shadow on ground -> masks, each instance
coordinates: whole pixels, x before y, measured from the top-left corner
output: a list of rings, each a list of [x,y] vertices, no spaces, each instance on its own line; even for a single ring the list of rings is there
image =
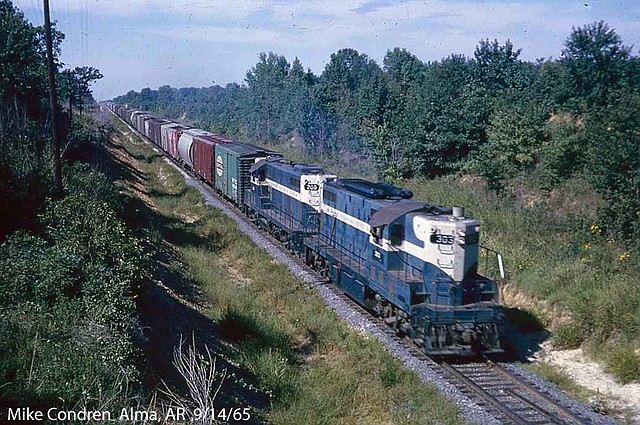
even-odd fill
[[[205,354],[205,345],[217,360],[217,370],[221,372],[225,370],[227,377],[216,400],[216,408],[251,408],[253,423],[261,423],[269,404],[269,397],[257,389],[258,382],[253,374],[236,366],[230,361],[234,356],[234,348],[230,343],[236,336],[228,333],[228,323],[223,329],[202,313],[206,300],[197,286],[184,275],[180,261],[175,252],[175,246],[212,246],[212,240],[188,230],[180,220],[159,214],[140,198],[130,195],[122,194],[122,215],[129,226],[140,236],[146,236],[146,240],[152,240],[147,247],[152,254],[151,274],[142,287],[136,301],[144,336],[138,342],[144,354],[143,369],[143,383],[146,395],[167,387],[182,397],[188,398],[189,392],[185,381],[173,365],[174,349],[183,341],[190,344],[193,338],[200,353]],[[135,158],[121,145],[109,141],[103,147],[103,152],[98,155],[100,169],[114,181],[124,182],[143,195],[151,195],[144,190],[148,177],[130,165]]]
[[[541,345],[550,338],[550,333],[534,314],[522,309],[505,307],[503,310],[505,315],[505,346],[506,352],[504,356],[504,361],[519,361],[525,363],[530,362],[532,357],[542,349]]]

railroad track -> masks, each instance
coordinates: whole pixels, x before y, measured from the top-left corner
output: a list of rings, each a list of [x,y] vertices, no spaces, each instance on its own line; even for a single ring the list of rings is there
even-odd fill
[[[453,364],[446,362],[438,362],[446,378],[471,398],[479,399],[478,404],[495,413],[498,418],[505,423],[511,423],[520,425],[531,424],[541,425],[546,424],[591,424],[589,420],[579,417],[566,407],[555,401],[547,394],[506,369],[499,364],[491,361],[480,363]]]
[[[429,357],[407,337],[402,338],[380,318],[373,315],[349,297],[335,285],[310,267],[298,256],[290,254],[289,258],[314,278],[304,280],[309,287],[322,286],[353,309],[365,315],[376,328],[404,347],[413,356],[429,367],[469,399],[485,410],[500,423],[523,425],[544,425],[549,424],[572,425],[592,425],[594,422],[575,413],[543,388],[538,388],[537,384],[530,382],[526,378],[508,370],[503,364],[495,362],[488,358],[460,363],[454,363],[442,359]],[[274,237],[261,229],[238,210],[234,208],[237,217],[275,245],[285,250],[281,243]],[[169,161],[194,180],[201,182],[194,174],[180,166],[175,160],[167,156]],[[216,193],[214,189],[202,183],[209,193],[223,203],[231,205]],[[143,135],[126,123],[127,127],[157,150],[154,144],[147,141]],[[615,423],[613,420],[604,423]]]
[[[476,361],[461,363],[454,363],[430,357],[423,352],[409,338],[401,338],[382,320],[373,317],[376,326],[408,348],[414,356],[425,362],[438,371],[441,376],[452,384],[462,393],[488,411],[502,423],[522,425],[588,425],[592,422],[573,413],[569,408],[554,400],[552,396],[520,376],[506,369],[500,364],[486,358]],[[331,283],[326,283],[333,293],[361,311],[366,311]]]

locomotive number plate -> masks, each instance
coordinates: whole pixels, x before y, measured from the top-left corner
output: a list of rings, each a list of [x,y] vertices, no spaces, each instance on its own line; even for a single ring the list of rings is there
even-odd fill
[[[430,242],[435,244],[452,245],[454,244],[454,239],[455,239],[453,235],[433,234],[432,234],[430,238]]]

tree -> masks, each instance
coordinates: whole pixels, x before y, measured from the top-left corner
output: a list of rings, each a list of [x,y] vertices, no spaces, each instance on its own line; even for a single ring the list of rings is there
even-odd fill
[[[304,143],[306,148],[311,152],[317,154],[328,154],[333,153],[336,147],[332,142],[334,140],[332,137],[336,127],[335,116],[330,115],[322,106],[312,99],[307,99],[302,105],[300,112],[299,121],[297,124],[297,130]]]
[[[46,54],[44,43],[44,33],[42,28],[32,26],[25,18],[22,12],[15,8],[10,0],[0,0],[0,97],[3,101],[16,102],[27,109],[31,118],[42,118],[47,109],[46,105],[47,97]],[[56,57],[59,52],[59,46],[64,37],[61,33],[52,29],[52,40]]]
[[[486,139],[486,126],[489,110],[489,102],[487,98],[487,90],[480,85],[472,84],[473,64],[462,55],[453,55],[438,62],[429,63],[426,68],[425,77],[421,90],[424,108],[420,122],[425,136],[410,149],[409,156],[414,161],[416,170],[421,174],[433,176],[461,169],[466,164],[468,154],[476,150]]]
[[[494,103],[487,130],[487,142],[481,146],[477,161],[479,170],[493,186],[499,187],[502,180],[524,171],[531,171],[537,163],[540,146],[545,140],[545,123],[549,115],[543,105],[535,100],[531,91],[522,92],[513,90],[498,98]]]
[[[640,154],[640,95],[629,88],[617,92],[611,97],[608,105],[589,114],[586,126],[586,137],[590,142],[587,164],[587,174],[593,185],[607,199],[607,205],[602,214],[612,233],[628,238],[636,242],[640,236]]]
[[[623,45],[621,39],[616,32],[607,25],[603,20],[580,28],[573,28],[570,36],[565,42],[565,48],[562,53],[562,57],[569,71],[570,76],[575,96],[585,100],[588,106],[605,104],[609,93],[613,90],[620,88],[621,82],[624,75],[627,61],[630,55],[630,48]]]
[[[93,82],[103,78],[103,75],[96,69],[92,67],[76,67],[74,70],[68,69],[63,70],[61,74],[59,86],[62,92],[62,99],[66,99],[70,115],[74,106],[82,112],[84,105],[95,102],[90,87]]]
[[[381,177],[389,180],[393,180],[412,175],[415,171],[415,161],[410,156],[411,149],[424,142],[424,126],[422,125],[426,112],[422,88],[425,78],[426,66],[414,55],[404,49],[396,48],[387,52],[384,61],[384,68],[387,78],[387,93],[384,114],[384,125],[379,125],[367,140],[367,146],[377,166]]]
[[[521,49],[514,50],[513,45],[509,39],[501,46],[497,40],[491,42],[487,39],[480,41],[474,52],[474,78],[476,83],[481,85],[489,91],[494,92],[505,89],[522,89],[530,85],[534,76],[534,71],[532,66],[519,60]]]
[[[318,101],[325,106],[330,113],[346,118],[349,122],[360,135],[365,135],[382,123],[386,96],[386,82],[382,71],[375,61],[353,49],[343,49],[332,55],[321,76],[316,93]],[[356,144],[353,148],[359,148]]]
[[[245,79],[248,87],[251,100],[252,129],[255,135],[261,138],[271,139],[280,133],[278,120],[285,106],[284,96],[286,80],[290,70],[290,65],[285,57],[271,52],[267,53],[261,52],[258,63],[247,72]]]

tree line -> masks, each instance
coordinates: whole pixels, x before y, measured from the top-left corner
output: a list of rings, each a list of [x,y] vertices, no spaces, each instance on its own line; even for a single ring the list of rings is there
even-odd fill
[[[480,174],[496,191],[504,190],[514,179],[522,176],[539,190],[549,190],[571,177],[583,178],[606,199],[607,207],[601,212],[604,227],[612,233],[634,241],[640,235],[640,138],[637,130],[640,126],[640,61],[617,33],[604,22],[596,22],[571,30],[559,58],[528,62],[520,59],[521,51],[510,42],[480,40],[472,57],[454,54],[436,61],[424,62],[404,48],[389,49],[381,66],[365,54],[349,48],[334,53],[320,75],[305,69],[297,58],[292,62],[273,52],[260,54],[258,61],[247,73],[243,84],[179,89],[163,86],[156,90],[147,88],[115,98],[117,102],[152,111],[169,118],[187,120],[201,127],[228,134],[244,140],[277,140],[284,137],[296,137],[309,152],[324,156],[352,153],[364,155],[374,161],[380,178],[389,181],[420,176],[434,177],[459,172]]]

